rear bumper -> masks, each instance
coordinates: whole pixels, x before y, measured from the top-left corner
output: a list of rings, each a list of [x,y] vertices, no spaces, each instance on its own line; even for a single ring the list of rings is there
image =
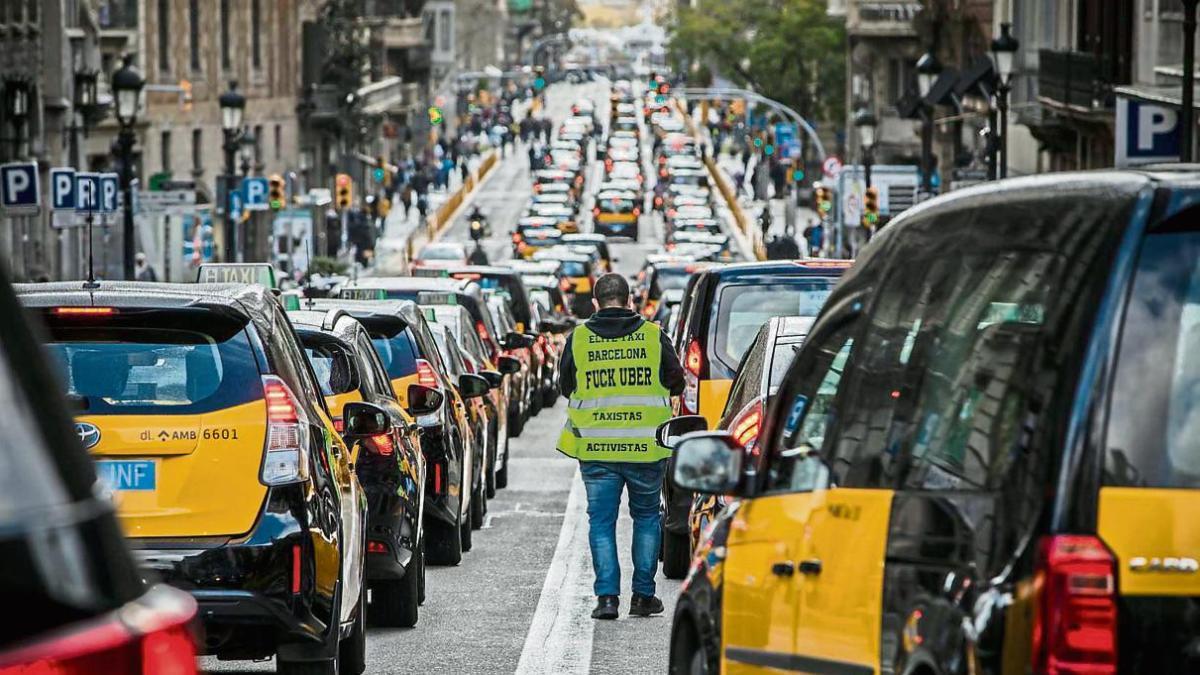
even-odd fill
[[[203,622],[207,633],[206,640],[220,633],[219,627],[234,627],[259,626],[271,629],[279,642],[310,642],[315,644],[322,643],[326,626],[311,615],[295,615],[288,603],[278,598],[253,591],[228,589],[216,590],[195,589],[190,592],[199,605],[198,616]],[[201,644],[202,653],[215,653],[220,650],[218,643]]]

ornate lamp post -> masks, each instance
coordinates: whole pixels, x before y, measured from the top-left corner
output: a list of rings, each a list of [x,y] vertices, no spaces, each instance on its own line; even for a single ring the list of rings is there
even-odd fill
[[[1019,46],[1018,40],[1011,36],[1011,23],[1001,23],[999,36],[992,41],[991,45],[998,78],[998,86],[996,96],[999,119],[998,172],[999,178],[1005,178],[1007,174],[1008,160],[1007,150],[1008,108],[1011,79],[1013,74],[1015,54]]]
[[[225,242],[224,261],[231,262],[237,259],[238,228],[232,213],[232,194],[235,189],[236,171],[236,156],[243,127],[243,116],[245,105],[245,97],[237,90],[238,82],[230,81],[228,90],[219,96],[218,101],[222,116],[225,194],[224,198],[225,224],[224,238]]]
[[[919,93],[922,99],[922,155],[921,160],[922,180],[921,189],[927,196],[933,192],[932,181],[933,166],[932,151],[933,119],[933,106],[925,101],[942,70],[942,66],[932,49],[920,57],[916,65],[918,80]]]
[[[865,188],[871,188],[871,170],[873,162],[873,148],[876,141],[877,119],[868,107],[863,106],[857,110],[854,117],[854,124],[857,130],[864,168],[865,180]]]
[[[132,192],[133,170],[133,150],[136,140],[134,129],[141,101],[141,95],[145,82],[141,75],[133,65],[132,55],[125,55],[122,67],[113,74],[111,84],[116,103],[116,115],[120,128],[118,139],[118,149],[121,161],[120,181],[124,203],[123,234],[123,271],[125,280],[134,280],[135,236]]]

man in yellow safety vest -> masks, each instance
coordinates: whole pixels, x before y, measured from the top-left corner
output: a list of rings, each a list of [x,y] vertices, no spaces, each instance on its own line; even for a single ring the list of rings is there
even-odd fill
[[[683,369],[669,341],[657,325],[643,320],[632,308],[628,282],[619,273],[602,275],[592,288],[596,312],[568,338],[560,363],[561,393],[569,399],[568,418],[557,445],[561,452],[580,461],[580,469],[588,497],[589,541],[596,580],[593,588],[599,602],[592,615],[595,619],[616,619],[619,613],[620,569],[616,545],[616,522],[622,490],[628,487],[630,512],[633,520],[632,555],[634,566],[630,615],[648,616],[665,611],[661,600],[655,596],[655,582],[661,537],[660,490],[671,451],[656,444],[656,428],[671,417],[670,397],[680,395],[684,387]]]

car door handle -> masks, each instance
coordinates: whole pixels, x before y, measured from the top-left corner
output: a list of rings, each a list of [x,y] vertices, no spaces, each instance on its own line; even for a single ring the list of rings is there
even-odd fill
[[[818,559],[809,559],[801,562],[799,566],[799,570],[802,574],[809,575],[819,575],[822,570],[822,562]]]
[[[783,561],[772,564],[771,572],[777,576],[786,577],[790,577],[794,575],[795,569],[794,563],[790,561]]]

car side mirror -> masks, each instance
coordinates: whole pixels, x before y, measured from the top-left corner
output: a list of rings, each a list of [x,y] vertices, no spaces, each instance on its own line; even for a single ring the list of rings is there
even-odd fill
[[[504,375],[511,375],[520,372],[522,366],[520,361],[514,357],[508,356],[500,356],[498,359],[498,368],[500,373]]]
[[[343,409],[342,414],[344,425],[344,436],[348,438],[355,438],[389,433],[392,429],[391,419],[383,409],[373,404],[362,402],[352,402],[346,404]]]
[[[503,376],[499,371],[493,370],[484,370],[479,373],[488,383],[490,388],[494,389],[500,387],[503,381]]]
[[[555,334],[563,334],[571,331],[575,326],[574,321],[567,319],[563,319],[561,320],[556,320],[550,323],[547,328],[548,332]]]
[[[437,412],[442,406],[444,399],[444,394],[435,388],[417,384],[410,384],[407,391],[407,411],[414,416],[420,416]]]
[[[741,479],[745,450],[726,432],[695,432],[681,439],[674,450],[672,479],[678,488],[703,494],[736,494]]]
[[[701,415],[685,415],[674,417],[659,425],[656,431],[656,440],[660,446],[668,448],[674,447],[682,436],[694,432],[707,431],[707,420]]]
[[[535,341],[532,337],[516,332],[510,332],[504,336],[500,341],[500,346],[506,349],[518,349],[531,347]]]
[[[471,399],[480,397],[486,394],[492,388],[488,380],[479,375],[467,373],[459,376],[458,385],[458,390],[461,396],[465,399]]]

